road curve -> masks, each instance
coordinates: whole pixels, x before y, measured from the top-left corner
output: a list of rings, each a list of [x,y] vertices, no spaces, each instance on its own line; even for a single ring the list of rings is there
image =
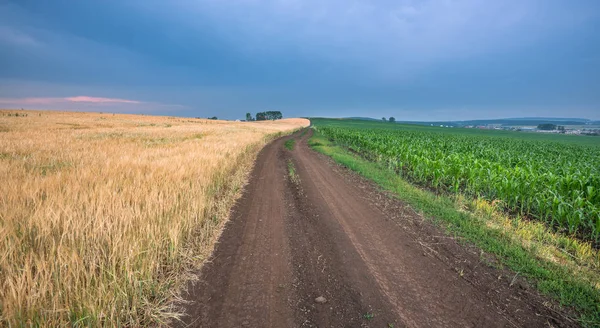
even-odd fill
[[[473,248],[459,245],[454,239],[449,238],[400,201],[396,200],[377,190],[375,186],[331,162],[328,158],[309,149],[306,142],[312,132],[309,128],[307,133],[299,133],[276,140],[265,147],[259,155],[247,187],[234,209],[211,259],[200,272],[200,281],[190,287],[185,295],[189,303],[185,305],[186,316],[175,326],[186,327],[521,327],[576,326],[571,321],[547,307],[548,302],[511,273],[491,268],[483,263],[484,257]],[[298,139],[292,152],[282,147],[288,138]],[[299,180],[289,179],[288,164],[294,165]],[[314,301],[321,296],[326,302]]]

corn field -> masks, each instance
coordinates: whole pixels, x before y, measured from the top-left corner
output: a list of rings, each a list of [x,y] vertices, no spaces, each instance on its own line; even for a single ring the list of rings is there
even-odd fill
[[[370,160],[377,162],[413,181],[441,191],[467,194],[471,196],[500,201],[505,210],[518,215],[546,222],[559,230],[598,244],[600,240],[600,148],[595,146],[545,141],[443,132],[372,128],[368,129],[330,126],[319,126],[318,131],[337,143],[349,148]]]

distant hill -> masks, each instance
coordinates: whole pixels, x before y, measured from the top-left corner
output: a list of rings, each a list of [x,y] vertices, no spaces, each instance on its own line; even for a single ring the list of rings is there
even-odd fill
[[[580,118],[562,118],[542,117],[525,117],[521,118],[508,118],[504,120],[509,120],[530,121],[537,121],[541,120],[552,121],[569,121],[586,122],[591,120]]]
[[[481,126],[493,124],[493,125],[510,126],[535,126],[548,123],[559,125],[599,125],[600,121],[593,121],[588,119],[576,118],[559,118],[537,117],[525,117],[523,118],[489,119],[475,120],[451,121],[397,121],[397,123],[415,124],[422,125],[443,125],[460,127],[461,126]],[[350,117],[349,119],[376,121],[380,121],[380,119],[369,118],[365,117]]]
[[[347,117],[342,119],[357,120],[375,121],[381,121],[381,119],[377,119],[368,117]]]

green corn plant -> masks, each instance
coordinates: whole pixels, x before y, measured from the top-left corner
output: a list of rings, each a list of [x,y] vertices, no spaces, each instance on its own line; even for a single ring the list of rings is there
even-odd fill
[[[380,163],[389,169],[413,181],[441,190],[501,201],[504,209],[546,222],[550,225],[578,235],[600,243],[600,223],[598,217],[600,206],[600,151],[592,146],[476,135],[468,135],[456,133],[386,129],[359,128],[336,126],[320,126],[319,131],[331,140],[352,150],[366,158]]]

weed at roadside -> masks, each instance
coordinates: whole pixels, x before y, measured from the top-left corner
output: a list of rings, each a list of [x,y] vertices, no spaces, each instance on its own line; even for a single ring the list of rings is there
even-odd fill
[[[286,141],[284,145],[286,149],[290,150],[291,152],[294,148],[295,144],[295,139],[290,139]]]

